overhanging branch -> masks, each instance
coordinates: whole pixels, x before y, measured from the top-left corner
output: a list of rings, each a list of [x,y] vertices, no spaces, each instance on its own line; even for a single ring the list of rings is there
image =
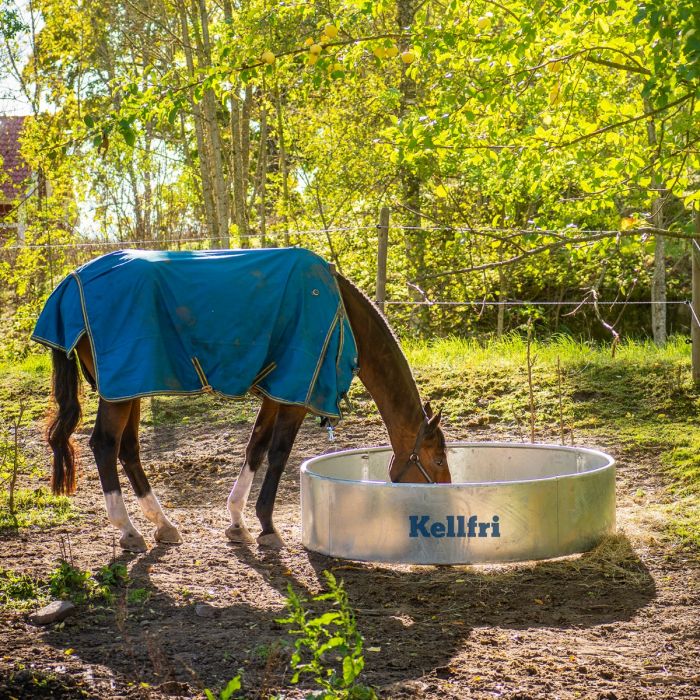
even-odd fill
[[[661,235],[682,240],[693,240],[693,236],[679,232],[674,232],[653,227],[645,227],[626,231],[604,231],[574,238],[564,238],[532,248],[507,259],[485,263],[478,265],[430,274],[416,278],[417,282],[458,274],[462,274],[506,267],[517,263],[527,258],[564,247],[580,245],[616,237],[629,237],[641,235]]]

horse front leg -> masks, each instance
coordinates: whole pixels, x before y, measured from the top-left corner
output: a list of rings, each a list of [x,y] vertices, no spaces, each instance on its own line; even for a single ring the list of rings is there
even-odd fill
[[[157,497],[153,492],[143,469],[140,458],[140,449],[138,437],[140,414],[140,400],[136,399],[132,401],[131,411],[126,426],[122,435],[119,452],[119,459],[137,497],[145,517],[156,525],[154,537],[157,542],[169,544],[180,544],[182,540],[178,530],[164,513]]]
[[[270,445],[276,420],[278,414],[279,404],[265,397],[258,412],[257,418],[246,449],[246,458],[245,463],[231,491],[227,501],[227,506],[232,524],[224,531],[229,540],[238,543],[251,543],[255,540],[246,526],[244,513],[255,474],[264,460]]]
[[[267,547],[280,548],[285,547],[285,542],[275,528],[273,522],[273,511],[277,492],[280,479],[290,454],[299,429],[303,421],[306,411],[303,407],[291,406],[281,406],[275,424],[268,455],[268,467],[256,505],[256,513],[262,528],[261,534],[257,539],[258,545]]]
[[[89,443],[94,455],[104,495],[107,512],[110,523],[121,531],[119,545],[127,551],[142,552],[147,550],[145,541],[130,519],[123,500],[117,469],[117,460],[121,439],[131,411],[131,401],[110,403],[100,399],[98,409],[96,422]]]

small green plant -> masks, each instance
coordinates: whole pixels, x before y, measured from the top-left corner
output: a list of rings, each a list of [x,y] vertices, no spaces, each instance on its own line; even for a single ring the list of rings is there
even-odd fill
[[[124,565],[116,562],[104,567],[94,576],[90,571],[79,569],[65,559],[61,559],[45,580],[26,574],[18,573],[0,568],[0,605],[9,607],[22,608],[30,607],[37,602],[51,598],[69,599],[78,604],[102,602],[111,603],[114,597],[113,589],[128,584],[128,572]],[[132,596],[129,602],[144,603],[150,596],[150,592],[143,589],[134,589],[128,593]]]
[[[18,477],[26,468],[26,461],[23,451],[23,441],[20,435],[25,408],[23,399],[20,395],[17,408],[17,414],[6,420],[3,415],[0,425],[0,478],[8,483],[7,506],[9,513],[16,523],[16,508],[15,499]]]
[[[144,588],[136,588],[128,590],[127,595],[127,603],[130,605],[143,605],[150,599],[151,593],[150,591]]]
[[[264,662],[268,660],[273,650],[272,646],[268,644],[260,644],[255,647],[251,652],[251,656],[260,660]]]
[[[207,700],[230,700],[237,691],[241,690],[242,684],[240,675],[237,675],[229,681],[225,687],[216,695],[208,688],[204,690]]]
[[[0,606],[22,609],[29,607],[37,600],[45,597],[47,590],[46,584],[40,580],[35,578],[30,575],[3,569],[0,568]]]
[[[293,673],[292,682],[298,683],[302,675],[310,675],[322,690],[311,694],[306,697],[327,700],[371,700],[377,697],[372,689],[356,682],[364,667],[363,638],[357,628],[355,617],[342,582],[338,582],[332,573],[323,571],[329,591],[316,596],[313,601],[330,601],[332,609],[317,616],[303,606],[305,601],[288,585],[287,607],[290,615],[277,621],[290,627],[290,634],[295,635],[294,650],[290,662]]]
[[[111,563],[111,564],[103,566],[96,575],[96,579],[103,585],[111,587],[125,586],[129,582],[128,571],[126,565],[116,562]]]
[[[89,571],[81,571],[65,560],[61,560],[56,568],[50,573],[48,581],[51,594],[55,597],[65,599],[70,599],[77,603],[86,602],[94,593],[96,583]]]
[[[103,583],[86,570],[81,570],[65,560],[61,560],[58,565],[50,574],[48,580],[49,589],[52,596],[56,598],[69,599],[78,604],[100,601],[111,602],[114,597],[110,585]]]

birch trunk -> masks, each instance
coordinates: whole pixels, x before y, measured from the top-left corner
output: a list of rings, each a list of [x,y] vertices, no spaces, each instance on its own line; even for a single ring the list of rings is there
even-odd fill
[[[499,303],[497,311],[497,337],[501,338],[504,332],[505,318],[505,303],[507,295],[507,283],[505,274],[502,266],[498,268],[499,278],[499,298],[498,296]]]
[[[259,228],[261,239],[261,246],[266,247],[266,199],[267,161],[267,110],[264,93],[260,92],[260,140],[252,203],[258,200],[258,208]]]
[[[665,239],[662,235],[655,234],[654,264],[651,288],[651,316],[653,340],[659,346],[665,345],[667,339],[666,316],[666,298]],[[655,164],[653,164],[651,180],[651,186],[656,195],[652,203],[652,223],[655,228],[663,229],[665,224],[664,210],[665,194],[661,180]],[[649,118],[647,125],[648,142],[650,147],[655,148],[658,143],[656,128],[653,118]],[[646,111],[650,111],[651,107],[645,99],[644,106]],[[652,157],[652,163],[658,159],[655,153]]]
[[[667,338],[666,313],[667,307],[665,255],[665,236],[655,235],[654,264],[651,291],[652,310],[651,308],[653,338],[655,343],[660,346],[665,345]],[[655,228],[664,228],[663,195],[655,199],[652,205],[652,220]]]
[[[285,247],[289,247],[290,241],[288,224],[289,198],[287,163],[281,98],[278,83],[275,86],[275,92],[279,154],[279,161],[280,175],[282,179],[283,207],[284,241]]]
[[[216,236],[218,247],[230,248],[228,228],[229,216],[229,204],[228,189],[223,165],[222,144],[217,117],[217,109],[216,98],[211,88],[204,90],[202,102],[202,109],[205,137],[209,151],[209,161],[211,172],[212,190],[218,228]],[[211,45],[209,33],[209,21],[205,0],[198,0],[196,8],[193,1],[193,14],[198,8],[199,14],[199,27],[202,33],[197,32],[196,24],[193,25],[198,51],[199,65],[206,69],[211,68]]]
[[[219,232],[219,228],[212,190],[209,161],[204,133],[202,112],[200,106],[194,99],[193,95],[189,93],[190,104],[193,112],[195,132],[199,157],[199,167],[202,186],[202,196],[207,224],[208,233],[210,238],[216,238]],[[189,77],[194,78],[195,73],[194,62],[190,40],[187,17],[185,7],[180,5],[180,20],[184,53]]]
[[[132,240],[140,240],[145,239],[145,229],[141,198],[139,194],[137,176],[132,162],[130,159],[127,165],[127,173],[131,192],[134,217],[134,225],[131,231]]]
[[[233,195],[233,217],[239,237],[239,243],[242,248],[249,248],[249,231],[246,195],[247,186],[248,158],[246,153],[244,161],[244,130],[249,130],[249,123],[244,120],[245,102],[241,103],[241,83],[237,79],[232,87],[229,107],[230,111],[231,157],[230,167]],[[224,0],[223,6],[225,19],[230,24],[233,18],[232,7],[230,0]],[[244,99],[250,91],[247,87]],[[249,140],[249,136],[246,132],[246,140]]]
[[[410,228],[405,231],[404,243],[411,276],[415,278],[422,275],[425,267],[424,252],[425,241],[421,231],[421,201],[420,197],[421,183],[417,174],[408,165],[401,165],[399,169],[401,192],[401,200],[407,213],[407,223]],[[407,74],[407,66],[402,64],[402,76],[399,88],[401,93],[400,106],[400,118],[404,118],[417,103],[417,85],[414,79]],[[399,0],[397,4],[397,16],[398,30],[402,37],[413,22],[418,6],[416,0]],[[417,332],[427,321],[425,307],[417,306],[410,316],[410,324]],[[408,292],[411,299],[415,301],[423,301],[423,297],[415,287],[409,283]],[[399,43],[400,52],[409,49],[407,40],[402,38]]]

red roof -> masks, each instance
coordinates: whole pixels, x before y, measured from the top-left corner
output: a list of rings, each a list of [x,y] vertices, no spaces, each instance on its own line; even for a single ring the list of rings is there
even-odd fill
[[[26,116],[0,116],[0,173],[0,200],[12,200],[23,193],[25,189],[24,184],[31,174],[31,170],[20,154],[20,137]]]

